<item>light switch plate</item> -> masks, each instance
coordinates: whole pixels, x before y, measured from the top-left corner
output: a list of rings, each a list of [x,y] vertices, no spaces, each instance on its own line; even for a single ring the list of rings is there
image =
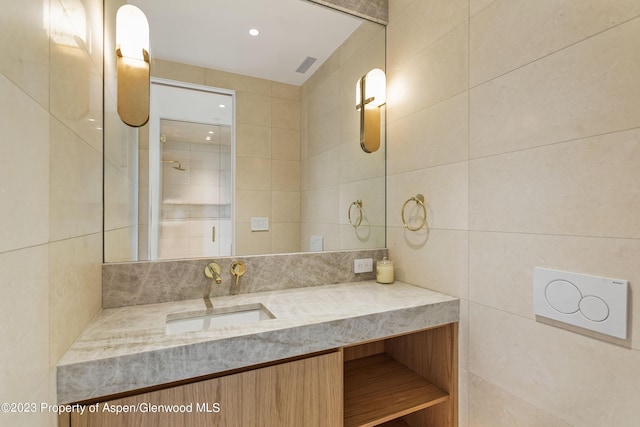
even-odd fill
[[[252,217],[251,220],[251,231],[268,231],[269,229],[269,218],[267,217]]]
[[[540,316],[623,339],[627,338],[628,281],[540,268],[534,268],[534,314]]]
[[[310,251],[314,252],[318,252],[323,251],[323,236],[317,235],[311,235],[310,238]]]

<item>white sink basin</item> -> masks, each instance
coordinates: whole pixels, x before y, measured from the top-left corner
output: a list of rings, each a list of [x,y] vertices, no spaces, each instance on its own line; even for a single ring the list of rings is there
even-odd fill
[[[166,334],[174,334],[201,330],[205,330],[228,326],[234,326],[252,323],[275,318],[275,317],[263,304],[251,304],[242,306],[215,308],[193,312],[167,314],[166,329]]]

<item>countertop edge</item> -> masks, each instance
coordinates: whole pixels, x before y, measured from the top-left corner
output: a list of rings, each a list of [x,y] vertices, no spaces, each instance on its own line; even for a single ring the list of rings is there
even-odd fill
[[[217,373],[322,351],[334,349],[372,340],[380,339],[439,326],[459,321],[459,299],[453,299],[423,305],[264,332],[167,348],[145,352],[58,366],[57,374],[58,404],[64,404],[88,400]]]

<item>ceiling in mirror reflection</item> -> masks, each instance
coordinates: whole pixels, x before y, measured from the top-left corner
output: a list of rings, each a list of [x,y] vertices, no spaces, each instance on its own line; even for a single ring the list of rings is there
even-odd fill
[[[160,124],[161,142],[171,141],[174,142],[184,142],[200,144],[214,144],[231,145],[231,129],[229,125],[214,125],[163,119]]]
[[[324,62],[361,24],[363,20],[302,0],[189,0],[185,1],[165,0],[130,0],[129,3],[138,6],[146,14],[150,27],[151,58],[158,58],[301,86]],[[296,71],[308,57],[317,59],[303,74]],[[250,29],[258,29],[260,33],[257,37],[249,34]]]

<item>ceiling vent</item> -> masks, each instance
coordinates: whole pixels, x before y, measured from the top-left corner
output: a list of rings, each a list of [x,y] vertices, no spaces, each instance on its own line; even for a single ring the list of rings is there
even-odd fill
[[[306,57],[305,59],[296,70],[296,72],[301,73],[303,74],[307,72],[310,67],[314,64],[317,59],[317,58],[310,57]]]

